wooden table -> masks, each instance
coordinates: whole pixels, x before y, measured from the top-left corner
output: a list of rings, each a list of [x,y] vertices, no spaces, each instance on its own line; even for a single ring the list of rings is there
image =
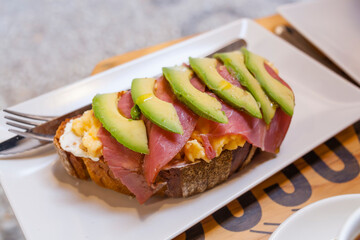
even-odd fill
[[[270,178],[203,220],[177,237],[176,240],[188,239],[267,239],[274,230],[287,218],[296,211],[309,204],[328,197],[344,194],[360,193],[360,121],[327,141]],[[92,74],[98,73],[131,60],[156,51],[182,41],[192,36],[176,40],[110,58],[100,62],[94,69]],[[268,17],[256,20],[260,25],[271,31],[280,24],[288,25],[285,19],[278,15]]]

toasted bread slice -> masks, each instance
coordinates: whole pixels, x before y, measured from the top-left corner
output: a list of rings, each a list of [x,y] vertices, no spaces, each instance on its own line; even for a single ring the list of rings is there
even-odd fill
[[[242,168],[250,162],[256,151],[257,148],[246,142],[244,146],[232,151],[225,150],[217,157],[213,159],[208,163],[204,161],[199,161],[192,163],[180,162],[174,163],[164,169],[160,172],[157,180],[168,183],[157,193],[161,195],[165,194],[170,197],[186,197],[203,192],[225,181],[232,174]],[[61,147],[59,140],[64,131],[66,125],[70,119],[66,119],[59,127],[54,138],[54,143],[63,165],[68,174],[74,177],[82,179],[90,179],[102,187],[108,188],[127,195],[133,195],[119,180],[115,178],[103,158],[101,157],[99,161],[94,161],[89,158],[77,157],[71,153],[64,151]]]

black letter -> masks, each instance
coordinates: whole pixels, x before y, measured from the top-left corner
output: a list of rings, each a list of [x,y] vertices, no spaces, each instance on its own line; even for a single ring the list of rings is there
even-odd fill
[[[186,236],[186,240],[203,240],[205,239],[204,235],[204,231],[201,223],[200,222],[198,223],[189,229],[185,232]]]
[[[236,217],[232,215],[232,214],[226,206],[220,209],[212,215],[216,222],[224,228],[230,231],[237,232],[244,231],[250,229],[256,225],[261,220],[262,214],[261,207],[257,200],[250,190],[236,199],[243,208],[244,214],[240,217]]]
[[[312,190],[310,185],[306,178],[303,176],[294,164],[292,164],[282,170],[282,173],[290,180],[293,185],[295,189],[293,193],[287,193],[281,189],[281,187],[277,183],[270,186],[264,189],[264,190],[269,196],[272,200],[281,205],[286,206],[296,206],[304,202],[309,199],[312,193]]]
[[[339,171],[335,171],[328,167],[328,165],[313,151],[310,152],[302,158],[321,176],[329,181],[336,183],[342,183],[347,182],[357,177],[360,170],[358,161],[336,138],[332,138],[325,143],[328,147],[330,149],[334,152],[345,165],[344,169]]]

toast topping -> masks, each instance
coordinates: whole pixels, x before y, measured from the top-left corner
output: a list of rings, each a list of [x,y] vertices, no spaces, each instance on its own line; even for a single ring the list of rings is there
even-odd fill
[[[209,133],[210,129],[209,122],[199,120],[199,123],[196,127],[189,140],[185,145],[181,152],[174,158],[178,159],[183,157],[185,161],[195,162],[197,160],[203,160],[207,162],[210,162],[212,158],[217,157],[225,150],[234,150],[239,147],[243,147],[246,141],[246,140],[242,135],[236,134],[227,135],[214,137],[209,138],[209,142],[203,141],[205,140],[203,137],[204,135]],[[206,152],[206,148],[210,148],[214,150],[214,155],[209,157],[209,152]]]
[[[278,104],[282,109],[286,113],[290,116],[294,115],[293,114],[295,103],[295,99],[294,94],[291,89],[272,75],[267,68],[274,70],[266,64],[266,59],[256,54],[249,51],[245,48],[240,49],[244,55],[245,61],[246,66],[255,77],[260,84],[263,89],[269,97],[272,100]]]
[[[216,138],[210,140],[211,144],[216,152],[216,157],[217,157],[225,150],[234,150],[238,148],[239,147],[243,147],[246,141],[244,137],[241,135],[228,135]]]
[[[94,158],[99,158],[102,154],[102,142],[98,139],[97,134],[102,124],[96,119],[92,110],[90,110],[85,112],[82,116],[78,118],[73,120],[72,126],[71,130],[75,133],[76,136],[80,137],[82,141],[79,147],[84,151],[90,156]]]
[[[210,161],[207,157],[205,153],[205,150],[201,143],[195,139],[191,140],[189,140],[185,145],[183,149],[185,156],[185,160],[187,160],[191,162],[193,162],[197,159],[202,159],[208,162]]]
[[[183,134],[183,129],[176,111],[174,105],[168,102],[164,101],[156,96],[154,91],[154,87],[156,80],[155,78],[135,78],[132,83],[131,90],[132,98],[134,102],[140,109],[144,116],[158,126],[164,129],[174,133]]]
[[[221,103],[215,98],[209,95],[202,90],[194,86],[191,80],[194,78],[194,73],[188,67],[184,66],[177,66],[173,67],[169,67],[163,68],[163,72],[165,77],[169,83],[174,93],[177,97],[182,102],[198,115],[216,122],[227,123],[227,118],[221,110]]]
[[[94,113],[95,117],[99,120],[104,128],[120,143],[126,147],[136,152],[145,154],[149,154],[148,142],[145,124],[143,120],[132,120],[121,114],[122,110],[119,107],[119,97],[117,92],[114,93],[98,94],[93,98],[92,102],[92,106]],[[125,94],[121,96],[120,101],[124,98]],[[125,107],[127,107],[131,104],[129,102]],[[128,110],[129,114],[130,113],[131,106]]]
[[[241,51],[232,51],[234,52],[218,53],[213,56],[221,60],[224,64],[226,68],[241,84],[244,87],[252,94],[260,106],[264,121],[269,125],[276,112],[276,107],[266,94],[259,83],[250,72],[247,68],[244,61],[244,57]]]
[[[239,110],[243,110],[252,116],[258,118],[262,118],[261,112],[258,104],[250,92],[230,83],[220,75],[217,69],[218,61],[212,58],[191,58],[190,56],[189,61],[191,66],[194,71],[209,89],[213,92],[220,98],[235,108]]]
[[[211,160],[207,154],[205,149],[206,143],[203,142],[198,131],[195,131],[187,142],[183,148],[173,159],[179,161],[191,162],[195,162],[201,160],[206,161],[208,164]],[[215,137],[211,139],[210,144],[214,150],[216,155],[213,157],[219,157],[224,150],[234,150],[239,147],[243,147],[247,140],[241,135],[227,135],[225,136]]]
[[[72,129],[75,120],[70,120],[66,125],[64,131],[59,140],[62,149],[66,151],[71,153],[77,157],[89,158],[93,160],[94,161],[98,161],[100,156],[102,155],[101,148],[102,150],[102,146],[100,141],[94,141],[91,136],[91,133],[85,132],[86,137],[84,136],[80,136],[76,135]],[[87,150],[90,148],[91,152]],[[85,147],[86,144],[89,148]],[[98,148],[98,151],[94,150]],[[100,147],[97,146],[100,144]],[[84,144],[85,141],[85,145]]]

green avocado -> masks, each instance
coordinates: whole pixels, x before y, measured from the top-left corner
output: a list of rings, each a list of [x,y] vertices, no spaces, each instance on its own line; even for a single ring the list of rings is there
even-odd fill
[[[184,103],[193,111],[200,116],[210,120],[215,121],[221,123],[227,123],[228,120],[225,114],[222,110],[222,106],[220,102],[215,98],[211,96],[206,93],[200,91],[193,86],[190,81],[194,73],[188,68],[184,66],[177,66],[173,67],[163,67],[163,73],[165,77],[169,83],[174,93],[178,99]]]
[[[245,48],[240,49],[244,55],[245,59],[245,63],[247,67],[252,73],[258,81],[268,96],[282,108],[284,112],[291,116],[293,115],[294,108],[295,104],[294,96],[293,92],[279,81],[271,76],[267,71],[264,66],[265,62],[264,58],[249,51]]]
[[[92,106],[94,113],[95,117],[100,121],[105,129],[120,143],[126,147],[136,152],[147,154],[149,153],[148,145],[147,134],[144,122],[141,120],[136,120],[128,119],[121,115],[119,111],[117,106],[118,102],[118,93],[110,93],[108,94],[98,94],[93,98],[92,102]]]
[[[155,78],[137,78],[132,81],[131,92],[134,103],[138,106],[145,117],[155,124],[164,129],[176,133],[183,134],[183,129],[176,111],[175,107],[171,103],[164,101],[160,99],[155,96],[154,92]]]
[[[137,120],[140,119],[141,115],[141,111],[137,105],[135,105],[131,108],[131,112],[130,115],[131,113],[131,117],[133,120]]]
[[[254,98],[249,92],[238,87],[233,85],[224,79],[218,72],[216,68],[217,64],[217,60],[212,58],[193,58],[189,58],[190,65],[197,75],[207,86],[211,90],[222,99],[229,104],[236,108],[240,110],[244,110],[251,115],[257,118],[263,118],[258,104]]]
[[[261,87],[259,83],[253,76],[246,67],[243,54],[239,51],[232,51],[234,52],[219,53],[214,55],[214,57],[220,59],[224,64],[230,73],[231,73],[238,79],[242,86],[246,87],[247,89],[254,97],[259,104],[262,112],[264,121],[269,124],[274,116],[276,111],[276,105],[270,100]]]

